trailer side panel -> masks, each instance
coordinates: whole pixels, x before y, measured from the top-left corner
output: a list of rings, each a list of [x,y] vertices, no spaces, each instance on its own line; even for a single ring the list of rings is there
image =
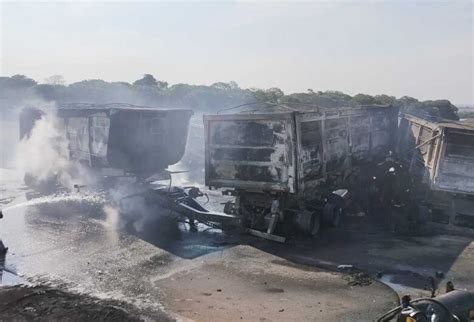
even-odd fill
[[[389,150],[393,150],[394,139],[397,125],[398,109],[388,106],[374,106],[376,107],[334,109],[315,112],[301,112],[296,115],[298,146],[298,190],[304,198],[314,198],[318,191],[324,191],[323,187],[331,176],[332,185],[339,183],[349,185],[348,178],[351,174],[357,172],[357,165],[384,158]],[[327,188],[336,188],[328,186]]]
[[[204,116],[206,139],[206,185],[214,187],[228,187],[260,191],[268,190],[294,192],[295,188],[294,133],[294,113],[277,113],[273,114],[243,115],[224,115]]]

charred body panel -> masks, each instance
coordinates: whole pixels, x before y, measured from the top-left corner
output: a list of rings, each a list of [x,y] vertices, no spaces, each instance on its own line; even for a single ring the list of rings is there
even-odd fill
[[[306,231],[312,235],[316,234],[322,221],[333,226],[339,225],[347,190],[332,191],[343,186],[348,188],[349,176],[356,176],[358,165],[383,159],[394,146],[396,135],[398,109],[388,106],[369,106],[356,108],[322,109],[314,111],[264,114],[244,114],[204,116],[205,133],[205,162],[206,184],[212,188],[230,188],[227,192],[236,195],[236,202],[232,212],[238,214],[251,233],[274,240],[282,241],[282,237],[273,235],[273,232],[286,234],[287,226]]]
[[[107,105],[98,105],[93,107],[83,108],[60,107],[55,112],[69,144],[69,156],[71,160],[78,161],[94,168],[118,168],[137,175],[148,175],[164,169],[168,166],[179,161],[184,154],[188,133],[190,116],[194,113],[186,109],[167,110],[147,108],[127,107],[107,107]],[[46,113],[40,109],[27,108],[20,115],[20,138],[28,137],[33,129],[35,122]]]
[[[295,174],[295,152],[293,148],[295,142],[294,133],[294,115],[290,113],[277,113],[273,114],[248,115],[204,116],[206,146],[205,155],[205,173],[206,185],[217,187],[228,187],[248,189],[294,192],[296,187],[294,182]]]
[[[397,125],[397,108],[384,106],[371,107],[330,109],[308,112],[296,112],[265,114],[245,114],[204,116],[206,143],[206,186],[222,187],[260,191],[272,191],[306,195],[308,189],[316,188],[336,177],[344,176],[357,163],[384,157],[388,151],[392,149],[395,142],[394,135]]]
[[[333,189],[341,185],[348,185],[351,178],[357,171],[359,165],[379,160],[385,157],[394,147],[398,110],[389,106],[372,106],[368,107],[331,109],[315,112],[295,113],[298,142],[297,146],[298,164],[297,190],[301,197],[311,200],[323,191],[329,192],[328,189]]]

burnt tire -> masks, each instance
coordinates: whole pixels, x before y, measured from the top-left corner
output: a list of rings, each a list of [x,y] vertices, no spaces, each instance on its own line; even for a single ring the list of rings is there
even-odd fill
[[[310,231],[310,235],[313,237],[317,236],[321,227],[321,216],[317,213],[313,213],[312,218],[312,226]]]
[[[343,215],[343,208],[340,206],[333,203],[327,203],[324,207],[324,222],[330,226],[333,227],[339,227],[341,223]]]
[[[312,237],[316,236],[320,230],[321,224],[321,217],[319,213],[307,210],[300,210],[295,213],[294,218],[294,222],[295,228],[299,231],[304,233]]]

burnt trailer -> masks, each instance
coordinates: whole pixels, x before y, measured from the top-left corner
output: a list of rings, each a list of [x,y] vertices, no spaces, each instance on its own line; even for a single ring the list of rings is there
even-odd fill
[[[423,196],[420,201],[424,204],[426,219],[435,223],[448,225],[453,228],[462,227],[474,228],[474,123],[469,121],[463,122],[440,122],[430,121],[407,114],[401,114],[398,138],[398,150],[400,158],[404,161],[418,187],[421,191],[416,195]]]
[[[48,113],[54,113],[55,125],[67,141],[69,158],[95,169],[119,169],[125,172],[141,177],[145,177],[158,172],[179,161],[184,153],[188,136],[189,122],[193,112],[187,109],[161,109],[141,107],[125,104],[70,104],[61,106],[54,110],[35,108],[25,108],[20,115],[20,139],[30,137],[36,122]]]
[[[321,222],[335,226],[339,225],[343,213],[344,199],[347,195],[349,185],[357,176],[361,165],[382,159],[394,148],[398,110],[390,106],[362,106],[357,107],[321,109],[310,111],[296,111],[266,114],[204,115],[205,137],[205,184],[211,188],[222,188],[224,193],[236,196],[235,204],[227,204],[224,210],[226,213],[238,215],[253,234],[282,242],[289,226],[314,235],[318,232]]]

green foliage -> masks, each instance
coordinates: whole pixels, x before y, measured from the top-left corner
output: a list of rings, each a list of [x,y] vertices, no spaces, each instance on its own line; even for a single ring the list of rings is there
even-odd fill
[[[153,75],[149,74],[144,74],[144,76],[140,79],[136,80],[133,84],[133,86],[148,86],[153,87],[158,85],[158,82]]]
[[[384,105],[394,105],[396,101],[396,97],[383,94],[382,95],[378,95],[374,96],[375,104]]]
[[[360,93],[352,97],[352,102],[356,104],[357,105],[372,105],[376,104],[374,97],[370,96],[372,95],[362,94]]]
[[[458,113],[457,115],[458,108],[451,103],[450,101],[446,100],[436,100],[434,101],[430,100],[421,102],[410,100],[411,103],[407,103],[406,100],[404,105],[401,105],[401,110],[406,113],[413,114],[421,117],[433,119],[437,119],[458,120],[459,118]]]
[[[252,91],[254,99],[258,102],[276,104],[281,103],[280,101],[284,96],[284,92],[280,89],[275,87],[265,90],[258,89],[252,90]]]
[[[120,102],[141,105],[170,108],[190,108],[201,112],[214,113],[219,110],[244,105],[234,112],[264,109],[268,112],[291,108],[296,110],[313,109],[318,108],[355,107],[361,105],[391,105],[399,108],[403,112],[430,118],[458,120],[457,107],[447,100],[426,101],[421,102],[412,97],[404,96],[398,99],[392,96],[383,94],[373,96],[362,93],[352,96],[336,90],[322,91],[317,91],[310,89],[302,93],[294,93],[286,95],[281,89],[275,87],[267,89],[243,89],[235,82],[217,82],[209,86],[201,85],[175,84],[171,86],[165,81],[157,80],[152,74],[146,74],[141,78],[130,84],[126,82],[108,82],[99,79],[85,80],[65,86],[62,76],[56,75],[47,79],[48,84],[38,84],[34,80],[23,75],[15,75],[11,77],[0,77],[0,99],[3,107],[12,109],[25,101],[38,98],[48,101],[55,101],[59,103],[84,102],[95,103],[105,103]]]

